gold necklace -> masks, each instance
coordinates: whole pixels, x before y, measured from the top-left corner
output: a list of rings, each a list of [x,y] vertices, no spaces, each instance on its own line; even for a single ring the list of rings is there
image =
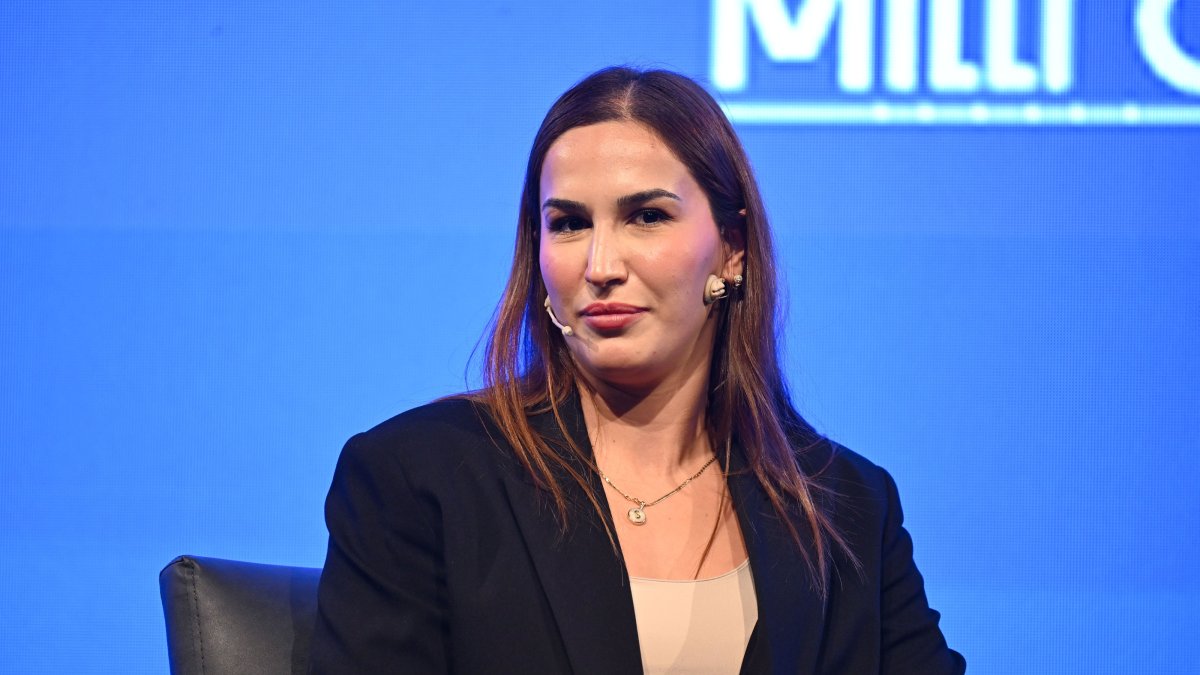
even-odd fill
[[[678,486],[669,492],[655,500],[648,502],[627,494],[619,488],[597,467],[598,472],[603,481],[611,487],[625,499],[637,505],[627,512],[628,519],[635,525],[644,525],[646,521],[645,509],[657,504],[679,492],[691,482],[704,473],[709,466],[715,462],[717,458],[715,454],[712,458],[705,463],[698,472],[685,480]]]

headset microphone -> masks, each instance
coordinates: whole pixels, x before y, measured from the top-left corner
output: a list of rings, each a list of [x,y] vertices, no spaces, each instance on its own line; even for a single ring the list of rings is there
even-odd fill
[[[568,337],[573,336],[573,330],[569,325],[565,325],[559,322],[551,306],[550,298],[547,296],[544,303],[545,310],[549,316],[552,323],[561,330],[564,337]]]

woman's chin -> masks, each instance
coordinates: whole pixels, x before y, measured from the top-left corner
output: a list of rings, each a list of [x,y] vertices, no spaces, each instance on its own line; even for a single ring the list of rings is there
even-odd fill
[[[606,355],[601,358],[578,359],[577,364],[594,386],[611,386],[626,390],[644,390],[653,389],[656,383],[661,382],[671,370],[665,364],[640,358],[619,358],[615,355]]]
[[[631,391],[651,391],[660,384],[673,379],[688,379],[696,369],[707,370],[711,361],[711,349],[689,349],[687,344],[672,343],[664,340],[645,340],[643,335],[614,339],[590,340],[584,339],[574,344],[571,350],[576,365],[594,386],[608,385]]]

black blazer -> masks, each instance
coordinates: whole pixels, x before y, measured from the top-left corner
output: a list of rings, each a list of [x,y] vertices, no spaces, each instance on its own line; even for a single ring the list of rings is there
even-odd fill
[[[549,505],[485,415],[471,402],[452,399],[414,409],[350,439],[341,455],[325,507],[330,543],[319,592],[319,615],[312,642],[311,673],[566,673],[607,675],[643,672],[628,576],[599,519],[578,488],[570,491],[574,516],[564,536]],[[730,488],[749,554],[760,616],[743,660],[742,673],[962,673],[963,657],[948,648],[938,625],[939,614],[929,608],[902,519],[895,483],[885,471],[846,449],[827,444],[823,451],[806,453],[804,462],[841,495],[832,518],[864,565],[861,576],[837,555],[826,602],[816,596],[794,543],[754,477],[746,472],[740,451],[731,460]],[[591,452],[577,400],[563,412],[571,435],[580,446]],[[532,424],[549,438],[563,438],[550,414],[533,417]],[[586,471],[602,500],[604,493],[591,471]]]

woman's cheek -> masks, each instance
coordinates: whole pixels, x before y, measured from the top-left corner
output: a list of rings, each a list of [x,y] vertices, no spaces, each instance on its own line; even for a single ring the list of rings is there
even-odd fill
[[[556,302],[561,302],[563,294],[568,291],[570,274],[568,267],[560,252],[543,249],[540,253],[539,258],[541,274],[544,283]]]

